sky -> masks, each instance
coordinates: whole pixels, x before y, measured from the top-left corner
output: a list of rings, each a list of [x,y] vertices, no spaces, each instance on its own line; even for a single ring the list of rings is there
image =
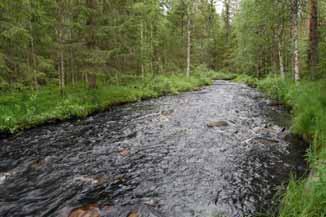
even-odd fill
[[[223,9],[223,4],[221,0],[217,0],[219,1],[216,1],[216,9],[217,13],[221,14]]]
[[[216,8],[216,12],[219,14],[222,14],[223,8],[223,0],[216,0],[215,4]],[[169,8],[164,8],[164,13],[167,13],[168,9]]]

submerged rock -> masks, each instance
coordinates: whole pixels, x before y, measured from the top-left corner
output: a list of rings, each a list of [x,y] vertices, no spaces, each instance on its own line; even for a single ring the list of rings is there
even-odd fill
[[[0,174],[0,185],[5,183],[6,180],[17,173],[15,172],[17,171],[13,170],[12,171],[1,173]]]
[[[268,103],[268,105],[273,107],[282,106],[283,105],[282,102],[273,100],[270,100]]]
[[[137,211],[131,211],[128,215],[127,217],[139,217],[139,215]]]
[[[210,128],[221,127],[225,127],[229,126],[229,123],[225,121],[212,121],[210,122],[206,125]]]
[[[100,217],[101,215],[101,213],[99,207],[95,204],[91,204],[80,208],[73,209],[71,212],[68,217]]]
[[[128,149],[124,149],[120,151],[120,155],[124,157],[127,157],[129,154],[129,150]]]
[[[174,110],[172,108],[171,110],[163,111],[160,112],[161,115],[166,116],[170,116],[173,112],[174,114]]]
[[[83,176],[78,176],[74,178],[74,181],[78,182],[85,183],[93,185],[101,185],[105,183],[106,181],[107,183],[108,177],[104,176],[89,177]]]
[[[8,173],[0,173],[0,184],[3,184],[7,178],[10,174]]]
[[[148,205],[143,204],[139,204],[135,206],[119,206],[113,207],[108,216],[109,217],[165,217],[160,213],[153,207]]]

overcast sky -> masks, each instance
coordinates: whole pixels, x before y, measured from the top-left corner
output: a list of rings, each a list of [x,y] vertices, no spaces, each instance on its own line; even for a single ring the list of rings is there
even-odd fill
[[[215,5],[216,3],[216,11],[218,14],[222,14],[223,8],[223,0],[216,0]],[[163,6],[164,8],[164,12],[165,14],[168,10],[169,9]]]
[[[216,9],[217,13],[221,14],[223,9],[223,4],[221,0],[218,0],[216,3]]]

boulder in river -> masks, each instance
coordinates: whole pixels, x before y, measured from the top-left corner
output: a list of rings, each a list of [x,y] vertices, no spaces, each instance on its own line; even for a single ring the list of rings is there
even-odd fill
[[[10,174],[8,173],[0,173],[0,185],[4,183],[7,178]]]
[[[268,103],[268,105],[274,107],[278,107],[283,105],[280,101],[270,100]]]
[[[129,150],[126,148],[122,150],[121,149],[120,154],[121,156],[126,157],[129,155]]]
[[[229,123],[225,121],[211,121],[206,125],[210,128],[221,127],[225,127],[229,126]]]
[[[160,213],[153,207],[148,205],[142,204],[137,204],[139,205],[129,206],[114,206],[111,211],[110,209],[109,217],[166,217]]]
[[[139,215],[137,211],[131,211],[128,215],[127,217],[139,217]]]
[[[95,204],[88,204],[90,205],[86,205],[86,206],[74,209],[71,211],[68,217],[99,217],[101,216],[101,212],[99,207]]]
[[[104,176],[89,177],[85,176],[78,176],[74,178],[74,181],[82,183],[87,183],[93,185],[101,185],[108,181],[108,177]]]

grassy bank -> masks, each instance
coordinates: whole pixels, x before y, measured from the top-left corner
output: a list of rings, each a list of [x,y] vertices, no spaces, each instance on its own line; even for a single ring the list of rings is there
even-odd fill
[[[284,103],[292,108],[293,118],[292,127],[292,131],[297,134],[303,135],[304,138],[311,142],[311,147],[308,151],[307,156],[311,169],[310,177],[304,180],[292,179],[288,187],[288,189],[283,199],[282,203],[280,217],[322,217],[326,216],[326,80],[314,81],[303,81],[297,85],[292,81],[288,80],[283,80],[278,77],[268,77],[262,80],[258,80],[251,77],[242,75],[236,79],[256,86],[271,97]]]
[[[99,84],[97,89],[89,89],[82,86],[76,87],[66,87],[64,96],[62,97],[58,88],[54,86],[47,86],[35,91],[30,90],[1,92],[0,101],[0,133],[14,133],[21,130],[53,121],[64,120],[75,117],[84,117],[98,111],[102,111],[113,105],[121,104],[171,94],[176,94],[183,91],[193,90],[201,86],[211,84],[214,79],[232,79],[234,75],[221,73],[210,71],[205,72],[197,72],[188,78],[182,74],[168,75],[145,76],[145,78],[133,77],[123,77],[118,80]]]

